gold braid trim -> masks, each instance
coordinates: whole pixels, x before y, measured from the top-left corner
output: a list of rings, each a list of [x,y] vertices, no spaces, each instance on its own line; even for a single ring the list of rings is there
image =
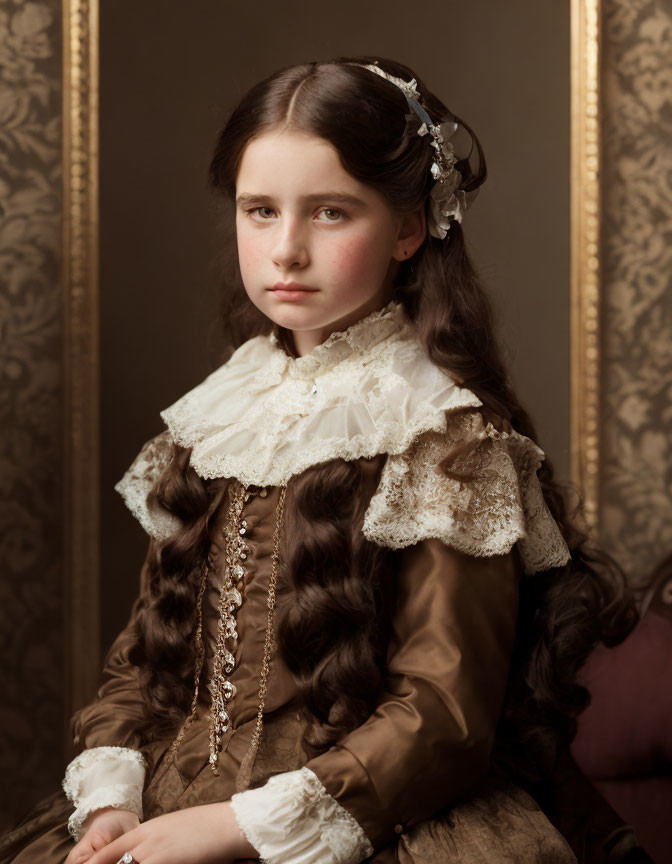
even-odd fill
[[[248,750],[243,759],[236,780],[236,790],[241,792],[248,788],[251,778],[253,768],[261,737],[263,725],[263,715],[267,693],[267,685],[273,648],[273,629],[276,598],[277,576],[280,542],[280,536],[284,520],[284,506],[286,487],[282,485],[277,506],[273,554],[267,601],[268,609],[268,615],[258,697],[259,701],[256,723]]]
[[[244,791],[249,785],[262,734],[264,710],[268,687],[268,681],[274,645],[273,633],[276,598],[280,541],[284,520],[285,486],[281,486],[277,508],[271,571],[267,598],[268,614],[258,696],[258,709],[255,727],[248,750],[243,759],[236,780],[237,791]],[[209,553],[203,565],[201,580],[197,597],[197,625],[194,638],[196,652],[194,674],[194,693],[189,714],[172,744],[170,750],[171,755],[175,756],[183,739],[186,729],[196,716],[199,692],[199,685],[205,658],[205,649],[202,632],[202,602],[212,562]],[[246,498],[247,487],[242,487],[239,495],[231,495],[229,516],[233,519],[232,524],[237,526],[241,505]],[[213,746],[213,727],[211,730],[211,754],[210,763],[214,774],[218,776],[217,765],[218,746]],[[214,700],[211,709],[211,727],[215,711]],[[231,557],[227,556],[227,571],[232,563]],[[221,608],[219,624],[224,624]],[[214,690],[215,675],[209,689]],[[225,651],[220,645],[220,654]]]

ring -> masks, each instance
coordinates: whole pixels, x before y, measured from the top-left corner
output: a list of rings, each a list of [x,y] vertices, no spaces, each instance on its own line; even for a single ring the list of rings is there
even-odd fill
[[[141,864],[133,856],[131,853],[126,852],[122,856],[116,864]]]

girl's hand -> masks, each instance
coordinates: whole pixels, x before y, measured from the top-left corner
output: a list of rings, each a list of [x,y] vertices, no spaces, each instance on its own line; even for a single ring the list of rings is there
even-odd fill
[[[124,853],[128,852],[141,864],[231,864],[238,859],[258,859],[258,853],[241,832],[229,801],[197,806],[165,814],[147,821],[110,843],[86,860],[86,864],[116,864]]]
[[[139,826],[139,820],[136,812],[118,808],[106,807],[93,812],[84,823],[85,833],[81,839],[73,848],[66,859],[64,864],[82,864],[90,859],[96,851],[100,850],[115,839]]]

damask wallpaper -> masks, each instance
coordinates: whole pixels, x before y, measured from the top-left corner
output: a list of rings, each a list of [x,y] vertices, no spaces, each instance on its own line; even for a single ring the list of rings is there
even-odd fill
[[[672,547],[672,4],[663,0],[607,0],[603,5],[602,127],[603,141],[603,262],[601,460],[601,539],[627,572],[633,584],[637,586]]]
[[[0,654],[3,660],[0,673],[0,727],[2,734],[0,753],[0,827],[6,827],[41,796],[57,788],[63,770],[63,725],[62,522],[61,292],[59,282],[61,210],[61,30],[60,3],[55,0],[0,0],[0,579]]]

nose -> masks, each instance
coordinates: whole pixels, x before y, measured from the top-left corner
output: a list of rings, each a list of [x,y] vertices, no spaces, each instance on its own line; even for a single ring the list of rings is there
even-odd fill
[[[276,231],[275,243],[272,252],[273,263],[280,269],[285,269],[305,267],[309,260],[306,238],[299,219],[287,216],[280,219]]]

